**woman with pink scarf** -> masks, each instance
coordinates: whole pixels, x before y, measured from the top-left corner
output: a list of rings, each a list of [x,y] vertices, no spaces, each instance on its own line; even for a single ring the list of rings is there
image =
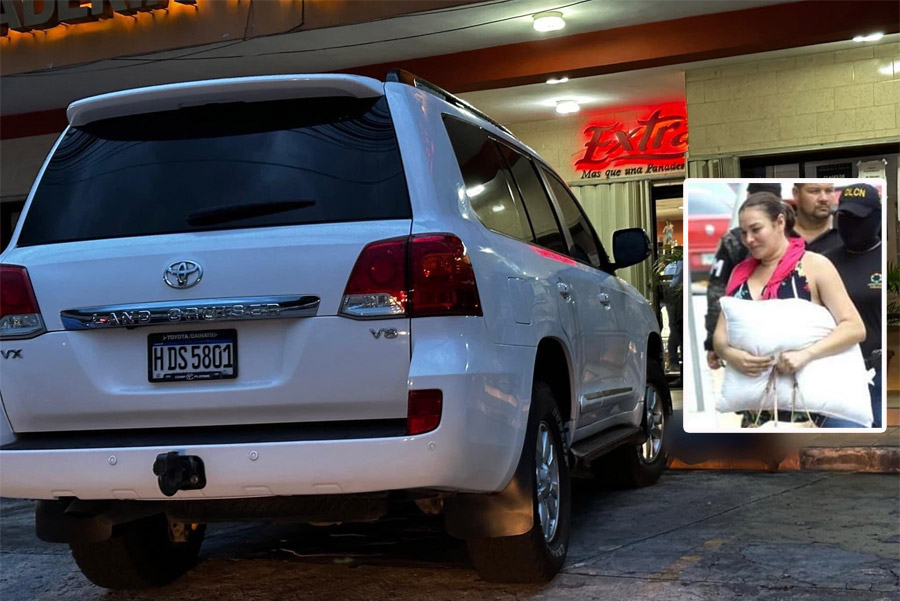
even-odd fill
[[[729,346],[724,315],[719,316],[713,340],[716,352],[727,364],[748,375],[758,375],[774,368],[783,373],[794,373],[814,359],[836,354],[865,339],[865,327],[834,265],[824,256],[805,250],[805,241],[794,231],[795,217],[793,209],[776,195],[766,192],[750,195],[739,211],[739,220],[743,244],[750,250],[750,256],[735,267],[726,289],[726,295],[752,300],[800,298],[827,308],[834,318],[836,326],[828,336],[803,349],[783,352],[777,364],[771,357],[755,356],[743,350]],[[821,424],[828,427],[860,427],[852,422],[830,418]]]

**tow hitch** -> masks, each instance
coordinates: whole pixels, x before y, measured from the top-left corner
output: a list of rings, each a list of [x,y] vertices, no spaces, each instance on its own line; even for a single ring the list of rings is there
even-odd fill
[[[159,488],[164,495],[172,497],[179,490],[192,490],[205,488],[206,482],[204,464],[200,458],[196,456],[181,455],[173,451],[158,455],[153,465],[153,473],[157,475]]]

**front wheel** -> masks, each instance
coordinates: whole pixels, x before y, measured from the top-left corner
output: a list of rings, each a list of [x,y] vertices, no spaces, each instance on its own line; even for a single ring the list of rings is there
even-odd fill
[[[648,486],[654,484],[659,478],[666,467],[667,459],[666,442],[666,425],[668,417],[663,395],[669,393],[663,370],[658,362],[649,359],[647,366],[647,379],[644,393],[642,427],[646,433],[646,440],[635,446],[622,446],[591,464],[591,469],[598,478],[617,487],[628,488]]]
[[[566,559],[570,525],[571,502],[569,472],[565,442],[563,436],[563,426],[552,389],[545,382],[537,381],[533,387],[531,408],[522,459],[529,462],[532,475],[533,525],[529,532],[515,536],[474,539],[466,540],[473,563],[482,578],[492,582],[519,583],[547,582],[557,574]]]

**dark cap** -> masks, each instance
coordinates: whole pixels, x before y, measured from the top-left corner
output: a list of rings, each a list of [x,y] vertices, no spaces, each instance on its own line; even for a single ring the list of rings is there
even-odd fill
[[[866,184],[854,184],[846,187],[842,190],[837,211],[839,212],[847,212],[858,217],[866,217],[876,210],[881,211],[881,200],[877,189],[870,185]]]

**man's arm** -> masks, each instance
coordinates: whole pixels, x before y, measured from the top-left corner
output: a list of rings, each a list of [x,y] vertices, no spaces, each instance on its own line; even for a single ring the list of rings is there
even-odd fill
[[[707,334],[704,344],[705,351],[713,351],[713,337],[720,312],[719,299],[724,296],[728,280],[736,263],[734,249],[734,240],[732,232],[728,232],[722,238],[718,247],[708,281],[707,296],[707,311],[705,319],[705,327]],[[738,239],[737,244],[741,244]]]

